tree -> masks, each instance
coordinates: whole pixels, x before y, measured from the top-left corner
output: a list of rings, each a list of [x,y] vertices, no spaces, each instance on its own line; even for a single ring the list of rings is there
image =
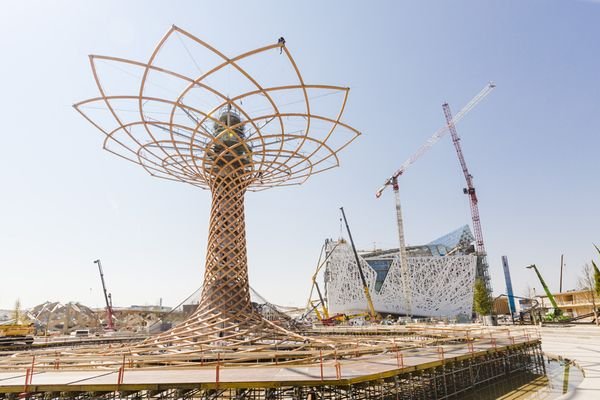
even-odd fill
[[[21,316],[21,308],[20,299],[17,299],[15,303],[15,306],[13,311],[13,315],[14,323],[16,324],[20,324]]]
[[[600,297],[600,271],[598,267],[594,261],[592,259],[592,263],[594,270],[594,276],[595,292],[596,296]],[[594,246],[599,254],[600,254],[600,248],[598,248],[598,246],[594,244]]]
[[[492,300],[484,281],[480,278],[476,278],[475,282],[474,291],[474,308],[477,313],[482,316],[491,314],[492,308]]]
[[[600,297],[600,271],[598,267],[594,261],[592,259],[592,263],[594,270],[594,286],[595,284],[594,291],[596,295],[596,296]]]
[[[596,324],[596,325],[600,325],[600,321],[598,317],[598,309],[596,303],[596,295],[597,297],[600,290],[600,286],[597,281],[600,280],[600,272],[594,262],[592,260],[592,265],[586,263],[582,268],[582,274],[579,278],[579,285],[582,290],[586,291],[586,299],[592,303],[592,307]]]

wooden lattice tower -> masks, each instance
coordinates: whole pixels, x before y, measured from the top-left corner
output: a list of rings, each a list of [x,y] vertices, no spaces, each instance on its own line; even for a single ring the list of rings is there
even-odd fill
[[[337,153],[357,137],[360,132],[340,121],[350,89],[338,86],[306,84],[284,40],[231,58],[174,25],[158,44],[147,62],[143,63],[114,57],[90,56],[92,70],[101,96],[75,104],[74,108],[106,135],[103,148],[140,165],[154,176],[188,183],[212,191],[212,201],[203,290],[198,308],[185,322],[170,330],[133,347],[131,351],[141,354],[156,354],[157,348],[173,351],[194,351],[212,346],[240,349],[248,345],[267,348],[277,341],[297,342],[303,346],[315,342],[265,320],[252,307],[249,288],[244,215],[244,196],[247,191],[257,191],[277,186],[301,184],[312,175],[339,165]],[[99,69],[103,63],[139,77],[139,86],[129,92],[119,88],[110,92]],[[198,72],[193,76],[180,72],[176,64],[165,62],[159,57],[174,45],[183,45]],[[274,75],[280,85],[267,82],[273,75],[260,78],[254,75],[250,61],[258,57],[268,58],[268,65],[281,65]],[[241,80],[237,95],[231,96],[217,86],[230,84],[236,79]],[[170,81],[175,94],[167,96],[154,95],[154,87],[164,88]],[[312,99],[334,98],[335,107],[315,105]],[[193,55],[194,46],[215,62],[206,64]]]

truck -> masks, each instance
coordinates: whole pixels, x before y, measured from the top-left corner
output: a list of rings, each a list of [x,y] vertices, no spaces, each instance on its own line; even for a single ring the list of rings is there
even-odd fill
[[[13,324],[0,324],[0,346],[13,345],[18,344],[22,344],[31,345],[34,340],[34,324]]]

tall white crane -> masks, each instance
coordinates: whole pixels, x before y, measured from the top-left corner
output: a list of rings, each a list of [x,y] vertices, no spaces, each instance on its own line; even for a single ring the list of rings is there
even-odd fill
[[[495,87],[495,83],[489,82],[482,90],[449,121],[441,128],[436,131],[417,151],[417,152],[407,159],[393,175],[385,181],[383,185],[376,193],[376,197],[379,198],[388,186],[392,186],[395,196],[395,201],[399,242],[399,246],[400,260],[402,272],[402,280],[404,296],[407,302],[407,315],[412,315],[412,299],[407,285],[408,269],[405,239],[398,182],[398,178],[413,164],[444,136],[449,130],[449,128],[457,123],[470,111],[488,95]]]

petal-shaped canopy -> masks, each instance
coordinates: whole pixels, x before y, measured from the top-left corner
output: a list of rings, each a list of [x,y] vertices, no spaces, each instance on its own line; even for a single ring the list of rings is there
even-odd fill
[[[91,67],[101,96],[76,103],[74,107],[88,120],[105,134],[104,149],[142,166],[153,176],[184,182],[204,188],[209,186],[210,165],[215,162],[214,147],[222,144],[224,134],[215,132],[243,132],[234,145],[235,154],[243,154],[249,190],[261,190],[275,186],[301,184],[312,175],[339,166],[338,153],[359,135],[359,131],[340,121],[347,101],[349,89],[344,87],[306,83],[284,42],[266,46],[229,58],[206,43],[174,25],[160,41],[146,63],[109,56],[90,56]],[[218,117],[225,108],[239,116],[240,122],[235,126],[224,126]],[[176,54],[182,52],[189,62]]]

